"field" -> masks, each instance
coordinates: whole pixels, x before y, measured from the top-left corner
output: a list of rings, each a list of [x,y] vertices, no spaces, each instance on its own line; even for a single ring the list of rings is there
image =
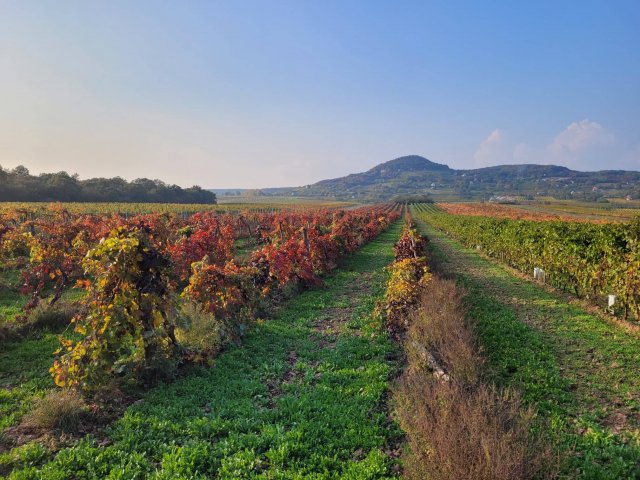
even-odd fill
[[[271,212],[279,210],[284,210],[318,208],[347,208],[355,205],[348,202],[309,200],[301,202],[286,198],[272,198],[261,200],[258,196],[249,198],[236,198],[232,201],[224,201],[218,204],[180,204],[158,203],[64,203],[30,202],[0,202],[0,210],[2,214],[19,212],[26,216],[35,218],[57,209],[63,209],[73,214],[89,214],[110,215],[115,214],[126,216],[156,213],[174,214],[183,216],[205,211],[233,213],[248,212]]]
[[[499,218],[517,219],[543,221],[557,221],[591,223],[614,223],[627,222],[632,220],[640,215],[640,206],[634,201],[614,202],[607,204],[554,200],[527,202],[521,202],[511,205],[499,204],[486,202],[480,203],[439,203],[440,208],[455,215],[484,216]]]
[[[607,220],[617,220],[628,221],[640,215],[640,202],[637,200],[629,200],[612,198],[606,203],[601,203],[585,202],[566,200],[540,200],[527,205],[523,205],[522,208],[554,214],[561,215],[571,215],[579,218]]]
[[[0,474],[12,478],[310,478],[385,479],[640,478],[640,243],[638,223],[612,209],[610,217],[559,205],[557,214],[545,209],[479,204],[356,205],[337,202],[280,201],[211,206],[152,204],[2,204],[0,238]],[[534,267],[544,269],[544,277],[531,278]],[[607,304],[608,295],[617,296],[612,307]]]

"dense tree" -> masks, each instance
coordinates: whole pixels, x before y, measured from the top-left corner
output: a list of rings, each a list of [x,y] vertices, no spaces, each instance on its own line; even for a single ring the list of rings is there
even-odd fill
[[[216,195],[198,186],[187,188],[182,188],[176,185],[170,185],[160,180],[153,180],[142,178],[129,182],[119,177],[109,178],[95,178],[84,180],[80,180],[77,175],[70,175],[66,172],[48,173],[36,176],[31,174],[25,166],[19,166],[11,170],[6,170],[0,167],[0,201],[64,201],[87,202],[134,202],[147,203],[151,202],[168,203],[196,203],[209,204],[216,203]]]

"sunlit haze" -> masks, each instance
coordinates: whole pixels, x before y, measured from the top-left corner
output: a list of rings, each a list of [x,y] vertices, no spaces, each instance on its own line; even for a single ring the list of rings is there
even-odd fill
[[[640,2],[634,1],[539,2],[396,2],[344,1],[108,2],[0,1],[0,165],[8,169],[23,164],[35,173],[65,170],[85,178],[100,176],[150,177],[185,186],[197,184],[207,188],[247,188],[302,185],[368,169],[379,163],[402,155],[417,154],[458,169],[517,163],[558,164],[581,170],[619,169],[640,170]]]

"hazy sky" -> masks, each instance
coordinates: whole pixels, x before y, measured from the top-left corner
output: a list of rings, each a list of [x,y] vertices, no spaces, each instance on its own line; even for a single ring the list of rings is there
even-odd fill
[[[151,177],[186,186],[197,184],[210,188],[292,186],[365,170],[385,160],[414,153],[459,169],[507,163],[554,163],[580,169],[640,169],[640,4],[637,0],[501,2],[307,0],[293,1],[59,1],[0,0],[0,164],[8,169],[24,163],[32,172],[67,170],[84,178],[94,176]]]

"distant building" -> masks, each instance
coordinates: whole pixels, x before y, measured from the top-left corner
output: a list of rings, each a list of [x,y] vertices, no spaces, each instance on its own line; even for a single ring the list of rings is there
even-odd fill
[[[490,196],[489,202],[496,203],[513,203],[517,202],[518,198],[519,197],[507,195],[495,195],[491,197]]]

